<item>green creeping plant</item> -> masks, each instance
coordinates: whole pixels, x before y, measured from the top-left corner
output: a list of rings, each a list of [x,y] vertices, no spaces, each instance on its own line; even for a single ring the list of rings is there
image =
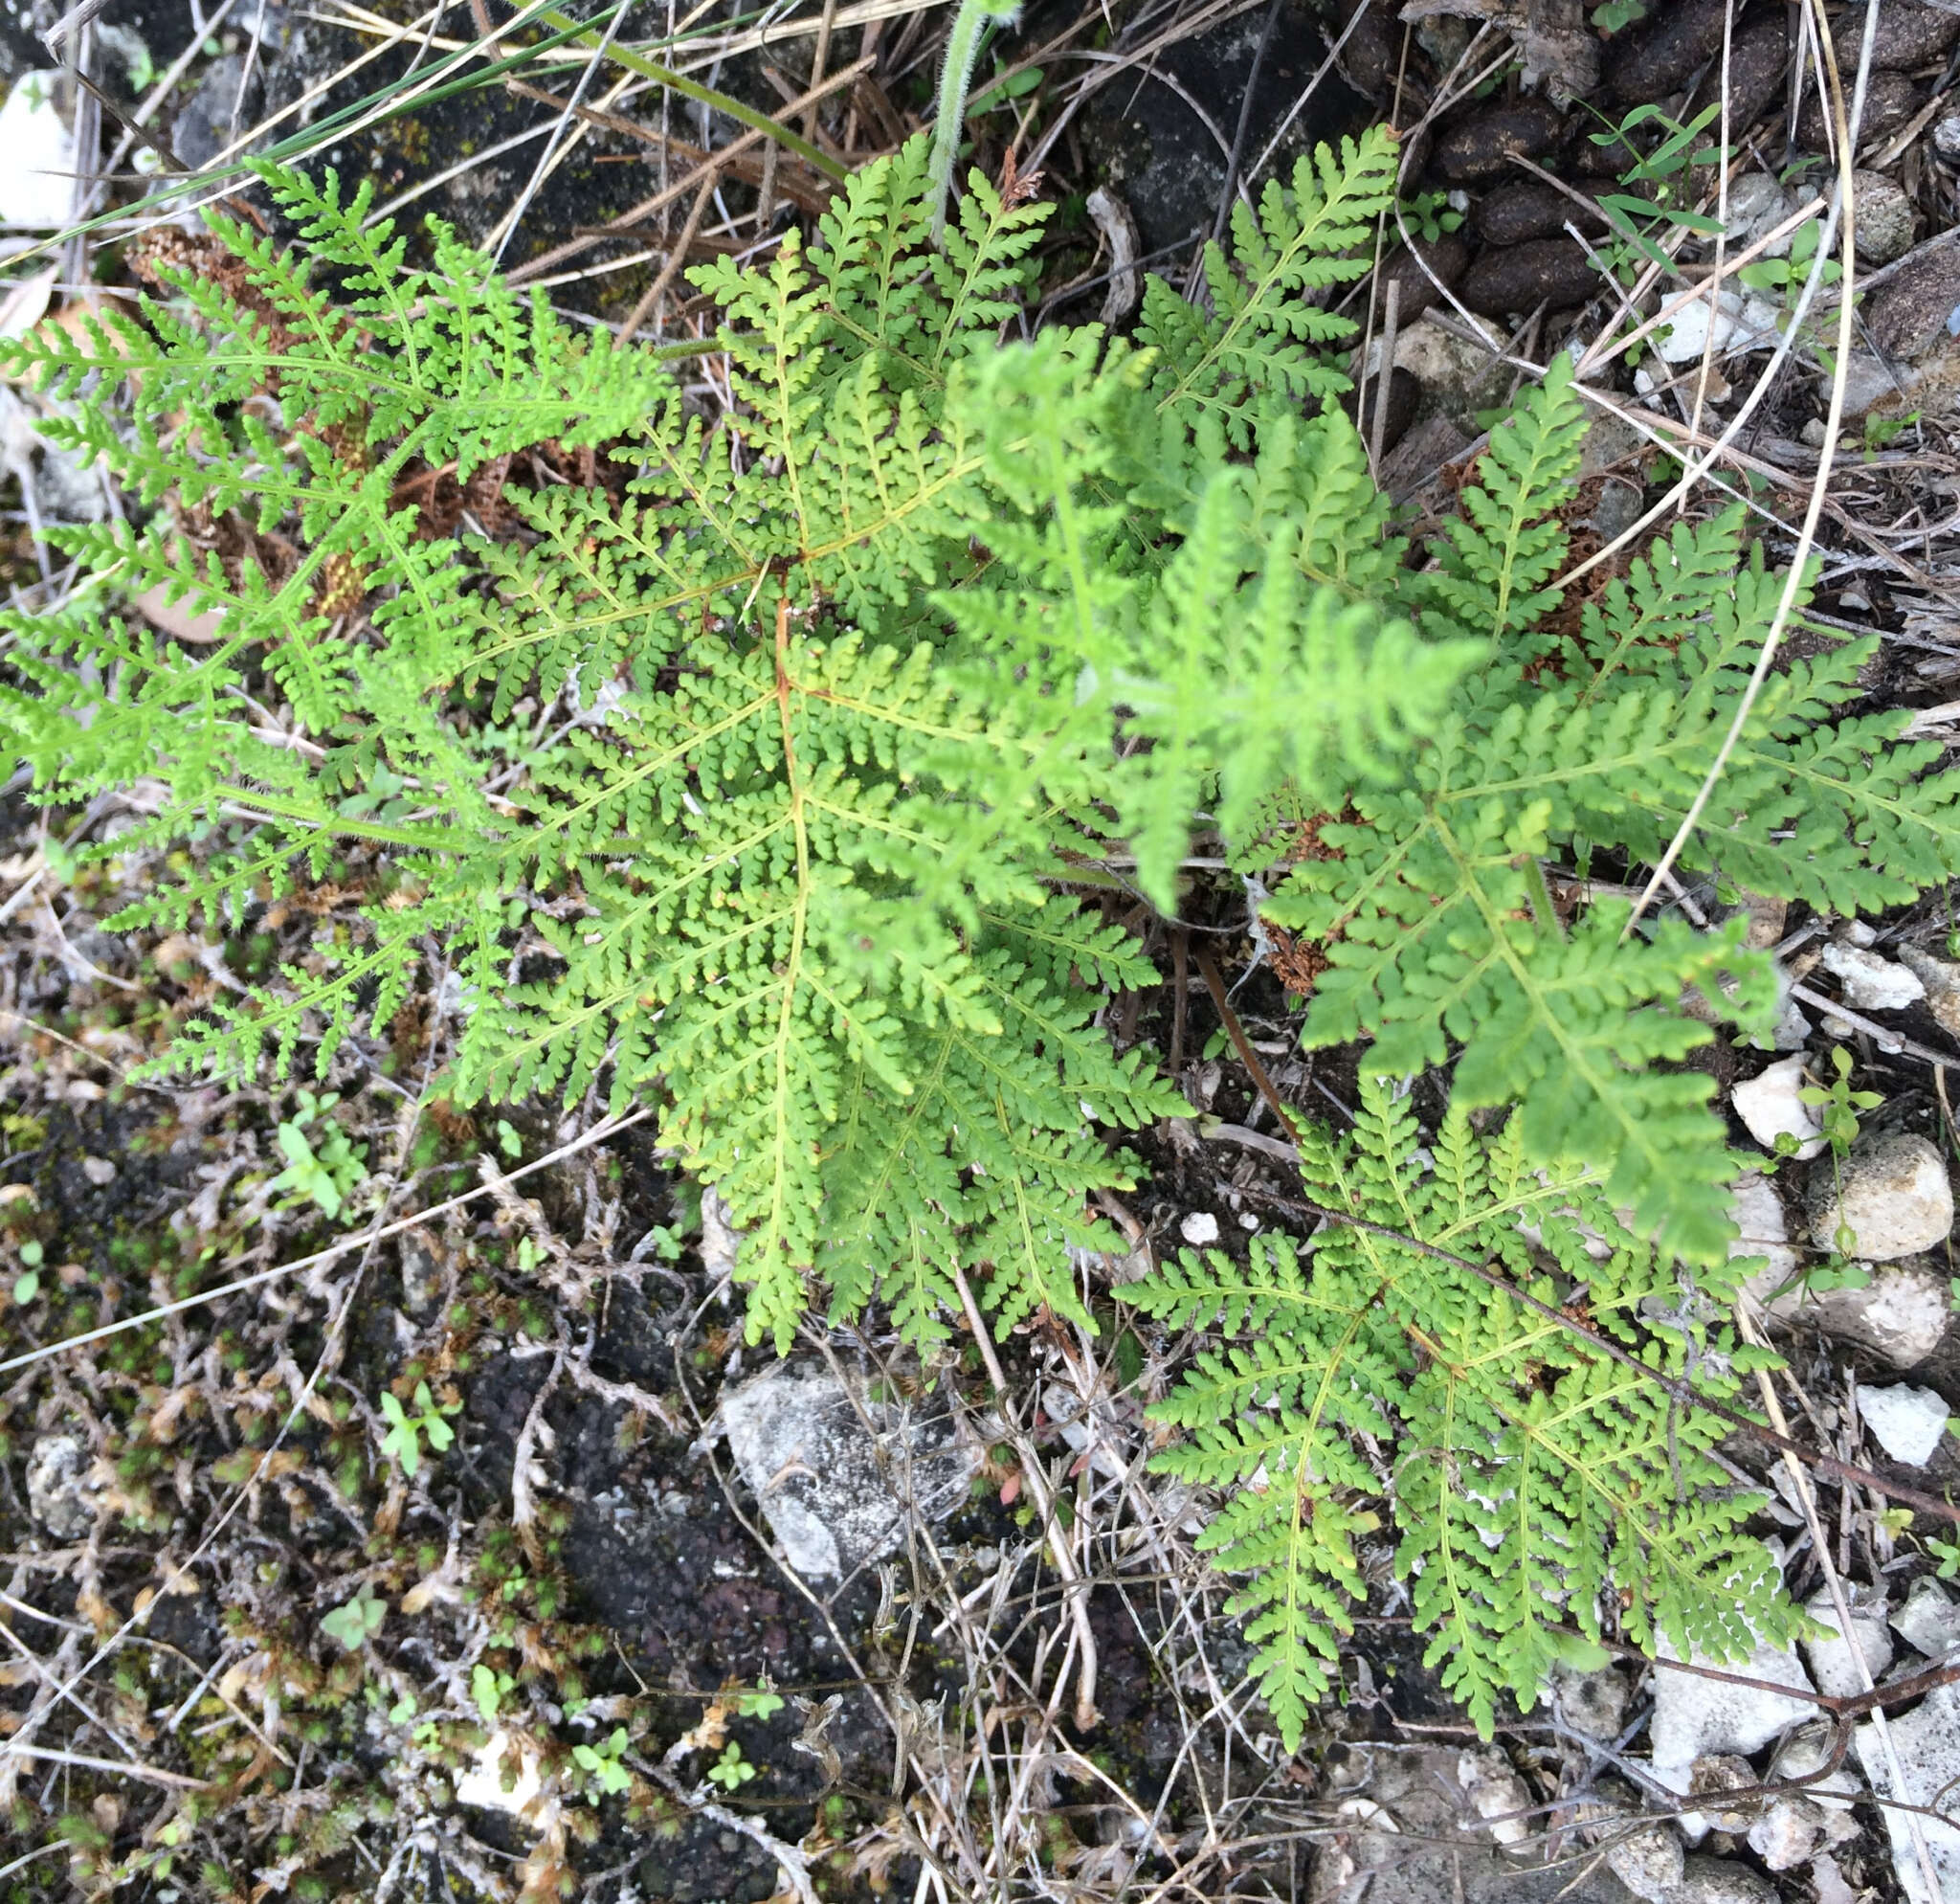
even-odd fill
[[[445,970],[457,1031],[447,1090],[466,1104],[547,1092],[657,1106],[661,1134],[741,1221],[751,1338],[880,1305],[922,1351],[949,1339],[954,1266],[970,1268],[1002,1333],[1039,1306],[1084,1320],[1067,1250],[1099,1243],[1088,1196],[1130,1179],[1113,1134],[1185,1109],[1144,1048],[1116,1056],[1095,1019],[1109,991],[1159,982],[1137,939],[1082,898],[1116,853],[1168,915],[1198,818],[1273,896],[1263,910],[1326,960],[1301,1028],[1307,1045],[1366,1042],[1371,1073],[1448,1068],[1456,1116],[1504,1108],[1501,1198],[1416,1165],[1406,1131],[1370,1153],[1392,1229],[1469,1223],[1493,1251],[1528,1201],[1553,1265],[1538,1279],[1664,1367],[1696,1331],[1695,1380],[1743,1365],[1682,1284],[1726,1288],[1729,1158],[1705,1075],[1680,1066],[1720,1016],[1754,1030],[1774,1015],[1773,973],[1739,933],[1554,907],[1543,867],[1658,858],[1723,742],[1780,589],[1732,514],[1678,527],[1576,616],[1556,614],[1584,414],[1563,367],[1494,431],[1458,520],[1419,550],[1393,534],[1327,356],[1354,334],[1323,295],[1357,280],[1394,187],[1394,143],[1381,131],[1303,162],[1207,253],[1203,309],[1150,278],[1133,337],[1084,325],[999,346],[1045,207],[1006,205],[976,172],[938,244],[925,141],[856,175],[806,242],[792,233],[768,262],[699,267],[735,402],[711,420],[688,403],[667,350],[594,348],[433,221],[426,269],[359,193],[264,169],[301,238],[290,251],[223,221],[215,236],[237,260],[90,328],[0,344],[0,370],[34,377],[69,407],[62,438],[112,465],[131,521],[53,531],[85,575],[56,613],[0,616],[0,750],[62,805],[145,781],[154,816],[100,851],[167,850],[166,880],[117,926],[232,933],[284,893],[330,880],[348,891],[303,958],[182,1027],[160,1070],[316,1070]],[[1463,1661],[1457,1683],[1481,1717],[1543,1668],[1556,1636],[1506,1647],[1491,1611],[1553,1599],[1583,1631],[1611,1580],[1623,1632],[1735,1644],[1737,1624],[1708,1612],[1709,1554],[1760,1579],[1735,1513],[1691,1525],[1704,1422],[1654,1431],[1649,1395],[1480,1288],[1425,1321],[1420,1283],[1336,1232],[1297,1267],[1269,1342],[1330,1372],[1325,1397],[1285,1372],[1188,1390],[1186,1461],[1245,1489],[1216,1522],[1222,1559],[1250,1578],[1276,1713],[1293,1736],[1355,1580],[1341,1542],[1392,1491],[1420,1620]],[[1960,869],[1955,782],[1892,716],[1845,715],[1868,643],[1793,661],[1767,683],[1683,864],[1840,913],[1892,906]],[[416,500],[488,472],[514,531],[436,533]],[[1572,1257],[1534,1183],[1616,1224],[1611,1275]],[[216,618],[217,640],[183,646],[125,606],[154,587]],[[599,448],[615,482],[524,486],[541,445]],[[1627,1422],[1626,1474],[1560,1481]],[[191,546],[190,524],[227,518],[248,552],[228,565]],[[1363,1426],[1404,1465],[1386,1476],[1353,1463]],[[1571,1421],[1541,1416],[1568,1381],[1598,1388]],[[1462,1356],[1463,1387],[1438,1399],[1438,1352]]]

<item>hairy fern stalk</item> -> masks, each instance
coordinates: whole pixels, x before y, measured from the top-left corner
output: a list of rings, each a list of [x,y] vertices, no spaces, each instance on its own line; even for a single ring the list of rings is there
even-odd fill
[[[1777,594],[1737,515],[1678,528],[1599,599],[1552,623],[1583,416],[1562,370],[1494,433],[1459,522],[1423,552],[1393,536],[1325,352],[1352,335],[1323,296],[1356,279],[1394,182],[1393,143],[1378,134],[1303,163],[1209,252],[1203,309],[1151,279],[1134,338],[1082,325],[1002,347],[1044,208],[1005,202],[977,175],[938,248],[924,141],[857,176],[808,243],[691,274],[720,308],[725,403],[706,421],[671,353],[594,347],[433,223],[426,270],[361,195],[267,171],[301,239],[290,251],[219,221],[226,270],[180,270],[135,313],[0,347],[0,365],[68,402],[67,436],[122,479],[133,520],[56,532],[87,577],[53,615],[6,618],[0,739],[56,803],[143,788],[135,844],[169,849],[169,881],[114,924],[224,934],[284,894],[326,884],[364,902],[273,981],[189,1024],[162,1063],[171,1069],[327,1068],[340,1042],[434,985],[460,1019],[451,1087],[464,1102],[546,1091],[657,1104],[664,1134],[746,1224],[749,1332],[784,1344],[813,1304],[848,1317],[875,1300],[922,1347],[945,1338],[965,1265],[1003,1331],[1036,1308],[1080,1316],[1067,1245],[1095,1243],[1087,1198],[1129,1168],[1110,1136],[1184,1108],[1140,1049],[1118,1058],[1092,1019],[1107,990],[1156,982],[1135,941],[1080,902],[1080,869],[1122,847],[1167,914],[1200,818],[1326,965],[1303,1019],[1309,1045],[1366,1040],[1382,1077],[1451,1066],[1454,1111],[1426,1150],[1390,1087],[1370,1084],[1358,1133],[1310,1136],[1303,1169],[1319,1201],[1503,1267],[1661,1368],[1725,1392],[1741,1364],[1723,1328],[1730,1161],[1704,1076],[1676,1066],[1722,1017],[1757,1029],[1774,1010],[1772,973],[1738,935],[1555,905],[1542,868],[1658,856],[1718,751]],[[1353,1541],[1391,1501],[1420,1621],[1479,1719],[1536,1688],[1572,1625],[1729,1652],[1791,1620],[1705,1450],[1715,1432],[1585,1344],[1422,1253],[1334,1225],[1309,1246],[1181,1263],[1130,1292],[1151,1313],[1248,1338],[1206,1359],[1161,1411],[1192,1433],[1166,1464],[1236,1492],[1210,1537],[1246,1586],[1269,1701],[1295,1737],[1362,1583]],[[1954,783],[1890,716],[1839,718],[1868,648],[1847,642],[1788,666],[1759,699],[1684,864],[1840,912],[1893,904],[1960,867]],[[1512,1107],[1486,1149],[1468,1113]]]

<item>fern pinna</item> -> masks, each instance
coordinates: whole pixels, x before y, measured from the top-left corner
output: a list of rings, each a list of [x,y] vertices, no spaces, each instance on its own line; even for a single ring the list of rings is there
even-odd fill
[[[1393,1101],[1373,1086],[1362,1136],[1306,1146],[1320,1200],[1501,1262],[1662,1364],[1726,1383],[1730,1354],[1678,1281],[1726,1277],[1727,1154],[1704,1076],[1678,1065],[1722,1018],[1757,1029],[1774,1010],[1773,974],[1741,938],[1585,900],[1590,870],[1656,858],[1716,756],[1775,596],[1738,515],[1678,528],[1598,600],[1554,619],[1582,413],[1562,367],[1493,434],[1457,522],[1420,551],[1394,535],[1325,351],[1352,335],[1323,295],[1358,279],[1395,176],[1393,141],[1380,132],[1301,164],[1207,252],[1204,309],[1151,279],[1134,338],[1061,326],[1007,347],[1044,208],[1005,201],[977,176],[936,247],[924,140],[860,172],[804,243],[692,273],[723,316],[702,346],[606,348],[509,290],[437,223],[422,268],[362,194],[266,171],[301,241],[289,251],[220,220],[217,267],[161,271],[167,295],[74,332],[52,325],[0,352],[69,406],[65,436],[120,475],[139,520],[54,531],[80,576],[54,614],[6,616],[0,732],[50,802],[131,793],[141,822],[102,852],[168,845],[170,880],[116,923],[225,932],[300,887],[336,894],[306,956],[183,1029],[164,1067],[330,1066],[340,1043],[432,986],[459,1021],[449,1088],[463,1101],[544,1091],[654,1100],[671,1143],[745,1223],[749,1332],[785,1343],[813,1302],[849,1316],[876,1299],[921,1346],[947,1335],[955,1266],[973,1266],[1001,1330],[1039,1306],[1082,1317],[1066,1246],[1096,1242],[1088,1193],[1128,1180],[1110,1135],[1182,1108],[1141,1048],[1117,1057],[1094,1019],[1107,991],[1157,982],[1136,940],[1080,903],[1081,874],[1123,848],[1147,897],[1171,914],[1200,818],[1325,967],[1302,1020],[1309,1044],[1368,1041],[1370,1073],[1449,1067],[1456,1109],[1427,1171]],[[1169,1405],[1196,1438],[1166,1458],[1203,1479],[1245,1484],[1214,1536],[1248,1587],[1274,1709],[1294,1733],[1358,1581],[1350,1542],[1386,1495],[1400,1520],[1418,1607],[1474,1711],[1528,1687],[1555,1649],[1539,1601],[1588,1628],[1611,1580],[1629,1632],[1714,1645],[1779,1616],[1700,1462],[1706,1423],[1673,1420],[1570,1340],[1387,1243],[1333,1226],[1300,1258],[1170,1271],[1136,1294],[1166,1316],[1258,1329]],[[1954,783],[1890,716],[1839,718],[1867,650],[1851,642],[1789,664],[1759,699],[1684,864],[1838,911],[1888,904],[1960,868]],[[1515,1106],[1490,1158],[1469,1140],[1468,1111]],[[1575,1212],[1613,1244],[1603,1266],[1575,1255]]]

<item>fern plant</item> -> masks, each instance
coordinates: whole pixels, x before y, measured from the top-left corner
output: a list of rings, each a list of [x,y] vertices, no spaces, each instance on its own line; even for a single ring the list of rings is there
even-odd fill
[[[1202,307],[1150,279],[1134,337],[1063,326],[1003,348],[1044,213],[973,179],[940,244],[924,140],[854,177],[807,243],[691,274],[722,316],[702,346],[606,349],[510,294],[479,257],[432,223],[425,265],[361,194],[268,168],[265,183],[301,235],[289,250],[230,223],[131,313],[0,345],[0,364],[70,406],[64,437],[115,469],[134,520],[54,531],[81,575],[56,613],[1,618],[0,736],[54,803],[124,794],[142,820],[106,850],[167,849],[166,881],[114,924],[225,933],[302,888],[323,895],[314,944],[271,981],[195,1019],[157,1062],[164,1070],[331,1069],[340,1044],[435,982],[460,1020],[450,1087],[464,1103],[543,1091],[656,1102],[663,1133],[745,1223],[749,1333],[785,1345],[813,1305],[848,1317],[875,1300],[924,1348],[948,1334],[956,1267],[974,1267],[1000,1331],[1040,1307],[1084,1320],[1066,1246],[1096,1243],[1088,1194],[1129,1179],[1115,1134],[1182,1108],[1142,1047],[1118,1057],[1095,1020],[1108,991],[1156,982],[1137,942],[1080,894],[1119,850],[1161,912],[1177,910],[1193,825],[1211,827],[1322,970],[1302,1019],[1308,1044],[1367,1041],[1371,1074],[1448,1067],[1455,1108],[1425,1170],[1406,1110],[1375,1085],[1356,1138],[1308,1133],[1304,1168],[1319,1201],[1506,1270],[1712,1396],[1743,1366],[1681,1279],[1726,1292],[1729,1158],[1705,1077],[1681,1064],[1721,1018],[1756,1030],[1774,1013],[1774,974],[1731,927],[1704,933],[1583,898],[1588,872],[1658,857],[1717,755],[1779,588],[1733,515],[1679,528],[1576,614],[1559,588],[1582,414],[1562,367],[1493,434],[1457,522],[1423,549],[1400,540],[1338,397],[1347,325],[1322,295],[1358,278],[1396,170],[1389,134],[1303,162],[1207,252]],[[1240,1487],[1211,1537],[1246,1587],[1274,1711],[1295,1736],[1359,1583],[1353,1537],[1392,1499],[1419,1617],[1479,1718],[1533,1688],[1560,1645],[1539,1609],[1724,1652],[1790,1624],[1704,1457],[1712,1423],[1418,1249],[1332,1225],[1309,1252],[1178,1266],[1134,1293],[1158,1315],[1252,1336],[1206,1361],[1168,1411],[1193,1438],[1165,1458],[1195,1479]],[[1846,715],[1869,644],[1843,643],[1788,665],[1758,699],[1684,865],[1840,912],[1889,905],[1960,869],[1959,785],[1893,716]],[[720,367],[710,416],[679,360],[707,352]],[[1509,1107],[1494,1149],[1472,1139],[1471,1111]]]
[[[1456,1106],[1426,1149],[1408,1103],[1384,1079],[1367,1079],[1353,1133],[1305,1130],[1301,1174],[1317,1202],[1380,1228],[1326,1227],[1304,1259],[1290,1239],[1255,1239],[1248,1263],[1189,1252],[1120,1292],[1125,1301],[1179,1329],[1223,1328],[1232,1345],[1204,1353],[1153,1416],[1191,1433],[1156,1462],[1186,1480],[1233,1491],[1200,1539],[1225,1568],[1250,1577],[1231,1604],[1248,1619],[1261,1691],[1292,1748],[1366,1590],[1356,1545],[1382,1526],[1381,1500],[1393,1501],[1397,1565],[1432,1664],[1487,1736],[1504,1697],[1529,1709],[1555,1664],[1603,1664],[1602,1624],[1650,1649],[1659,1638],[1717,1658],[1747,1657],[1759,1640],[1785,1641],[1801,1627],[1770,1553],[1743,1526],[1763,1504],[1705,1454],[1728,1430],[1717,1415],[1679,1407],[1668,1391],[1450,1259],[1473,1261],[1711,1399],[1729,1399],[1754,1354],[1718,1321],[1734,1297],[1736,1270],[1702,1270],[1694,1280],[1625,1227],[1586,1165],[1528,1166],[1522,1119],[1486,1144]]]

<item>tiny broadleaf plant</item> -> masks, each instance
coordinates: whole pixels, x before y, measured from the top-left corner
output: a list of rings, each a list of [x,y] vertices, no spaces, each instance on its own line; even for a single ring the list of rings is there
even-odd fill
[[[744,1223],[748,1332],[785,1344],[813,1306],[847,1318],[876,1300],[922,1350],[947,1340],[964,1265],[1003,1332],[1039,1307],[1084,1321],[1067,1246],[1102,1241],[1084,1204],[1129,1175],[1109,1134],[1184,1109],[1140,1046],[1117,1057],[1094,1019],[1110,991],[1158,982],[1137,941],[1098,907],[1115,853],[1160,912],[1174,912],[1199,817],[1322,969],[1302,1020],[1308,1045],[1365,1042],[1374,1073],[1450,1072],[1458,1180],[1497,1170],[1517,1196],[1428,1214],[1404,1134],[1370,1154],[1395,1181],[1389,1228],[1464,1224],[1500,1259],[1526,1197],[1556,1265],[1531,1284],[1584,1302],[1650,1362],[1719,1386],[1741,1361],[1696,1332],[1678,1276],[1726,1288],[1728,1154],[1705,1076],[1681,1065],[1722,1018],[1757,1031],[1775,1014],[1773,972],[1732,925],[1708,932],[1587,895],[1592,867],[1656,862],[1722,750],[1782,590],[1732,513],[1679,526],[1575,614],[1560,590],[1584,418],[1564,362],[1493,431],[1454,522],[1421,549],[1392,535],[1327,353],[1353,334],[1324,295],[1358,279],[1397,169],[1392,138],[1378,133],[1303,161],[1206,252],[1203,309],[1150,277],[1134,337],[1060,326],[1002,347],[1045,212],[973,176],[937,247],[924,142],[863,168],[803,242],[699,268],[732,403],[704,418],[661,351],[594,347],[433,222],[425,270],[362,194],[264,171],[301,239],[292,251],[220,220],[210,269],[160,269],[168,297],[0,346],[0,364],[71,406],[64,440],[111,463],[132,502],[128,522],[51,529],[79,575],[58,611],[6,616],[0,733],[49,801],[81,804],[144,782],[143,819],[101,852],[168,848],[165,881],[118,924],[229,933],[306,889],[338,895],[304,958],[183,1028],[163,1068],[316,1067],[438,978],[458,1025],[450,1093],[466,1104],[546,1091],[657,1105],[662,1135]],[[1745,1623],[1708,1612],[1709,1568],[1728,1567],[1749,1623],[1776,1628],[1757,1553],[1699,1483],[1708,1423],[1689,1409],[1659,1432],[1637,1383],[1465,1283],[1447,1316],[1400,1320],[1412,1275],[1334,1233],[1288,1287],[1287,1339],[1310,1360],[1315,1314],[1362,1344],[1367,1407],[1280,1375],[1190,1391],[1192,1468],[1246,1487],[1219,1519],[1221,1558],[1252,1576],[1269,1696],[1295,1733],[1356,1579],[1345,1553],[1370,1490],[1393,1499],[1421,1617],[1460,1649],[1455,1683],[1481,1717],[1541,1672],[1556,1645],[1529,1609],[1549,1595],[1584,1631],[1610,1585],[1619,1629],[1733,1652]],[[1766,682],[1682,866],[1840,913],[1888,907],[1960,870],[1960,786],[1896,714],[1842,716],[1871,645],[1823,640]],[[1444,1397],[1408,1362],[1411,1325],[1473,1361]],[[1610,1273],[1556,1242],[1567,1204],[1614,1241]],[[1463,1115],[1503,1108],[1503,1162],[1473,1166]],[[1344,1437],[1363,1428],[1399,1449],[1389,1488]],[[1246,1436],[1291,1433],[1299,1457],[1238,1461]],[[1631,1438],[1607,1475],[1592,1430],[1615,1421]],[[1548,1427],[1541,1375],[1579,1411]],[[1637,1512],[1601,1526],[1621,1481]]]
[[[455,1431],[425,1382],[416,1383],[411,1406],[407,1408],[391,1390],[381,1393],[379,1408],[389,1425],[382,1443],[383,1451],[397,1459],[407,1478],[413,1479],[418,1474],[422,1459],[421,1443],[426,1439],[430,1448],[439,1454],[455,1443]]]

